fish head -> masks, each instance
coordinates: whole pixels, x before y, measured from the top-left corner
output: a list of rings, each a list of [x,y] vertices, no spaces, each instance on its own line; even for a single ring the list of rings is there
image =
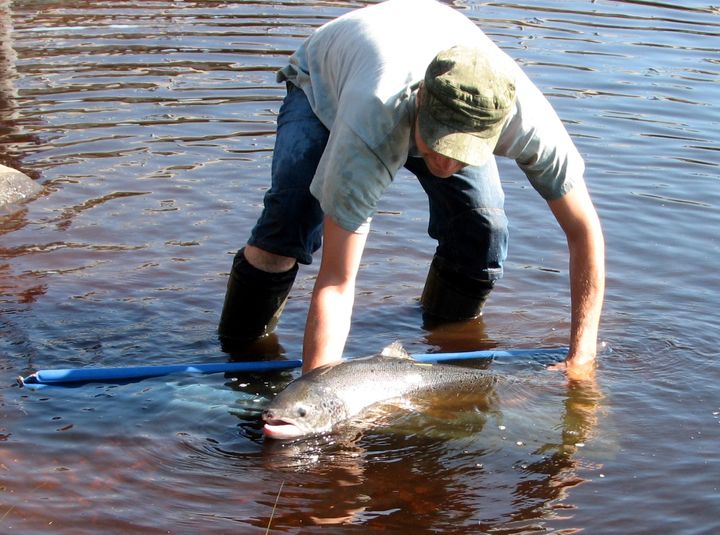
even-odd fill
[[[264,421],[263,432],[266,437],[281,440],[290,440],[330,432],[335,425],[346,418],[346,411],[344,405],[331,389],[318,387],[314,384],[301,381],[294,381],[278,394],[263,412],[262,417]]]

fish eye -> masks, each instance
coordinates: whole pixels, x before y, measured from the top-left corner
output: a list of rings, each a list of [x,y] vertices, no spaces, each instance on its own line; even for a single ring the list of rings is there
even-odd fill
[[[299,406],[297,409],[297,414],[301,417],[305,417],[307,413],[307,411],[304,406]]]

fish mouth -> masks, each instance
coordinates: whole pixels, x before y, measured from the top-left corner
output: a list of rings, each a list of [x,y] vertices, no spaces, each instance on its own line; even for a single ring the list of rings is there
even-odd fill
[[[289,440],[301,437],[309,434],[293,421],[289,419],[272,419],[270,420],[266,420],[262,430],[266,437],[278,440]]]

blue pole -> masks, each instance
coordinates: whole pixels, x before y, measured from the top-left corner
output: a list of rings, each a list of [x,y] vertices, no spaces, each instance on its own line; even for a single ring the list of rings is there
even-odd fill
[[[506,350],[482,350],[462,352],[429,353],[412,355],[412,359],[422,362],[442,362],[460,360],[468,360],[484,358],[504,358],[533,357],[545,355],[556,356],[564,356],[568,350],[567,346],[557,348],[514,349]]]
[[[302,360],[288,360],[236,362],[122,367],[40,370],[26,377],[18,377],[19,385],[34,387],[40,387],[44,385],[58,385],[89,382],[115,382],[178,374],[240,373],[293,369],[301,367]],[[482,350],[477,351],[415,354],[411,357],[420,362],[440,362],[486,358],[521,357],[531,357],[545,355],[563,356],[567,351],[566,347],[546,349]]]
[[[40,370],[24,378],[19,378],[18,381],[23,385],[61,385],[67,383],[118,381],[164,376],[174,374],[200,374],[223,373],[263,372],[296,368],[302,366],[302,360],[285,360],[283,361],[261,361],[193,364],[141,366],[68,369]]]

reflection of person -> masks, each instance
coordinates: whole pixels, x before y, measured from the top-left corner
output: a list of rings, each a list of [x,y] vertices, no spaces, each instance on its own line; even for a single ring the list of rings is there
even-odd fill
[[[286,442],[265,441],[263,455],[269,471],[302,472],[302,493],[292,485],[293,478],[283,477],[281,506],[273,510],[272,523],[275,527],[320,524],[359,524],[376,530],[398,531],[398,526],[428,526],[427,532],[465,532],[464,526],[481,526],[484,533],[510,526],[518,533],[521,527],[536,526],[538,521],[563,525],[569,531],[578,525],[570,518],[558,518],[558,509],[572,507],[571,489],[587,481],[587,475],[603,466],[592,462],[584,451],[591,450],[597,437],[598,414],[602,407],[603,394],[592,381],[569,384],[562,414],[558,421],[541,418],[527,427],[511,422],[513,413],[528,425],[521,408],[514,407],[495,391],[463,400],[454,396],[441,396],[409,415],[391,418],[391,428],[359,430],[355,425],[324,440]],[[532,432],[534,438],[525,446],[536,445],[531,449],[516,450],[513,438],[489,445],[497,431],[489,424],[498,416],[515,432],[514,437],[525,438],[523,432]],[[268,520],[258,519],[256,526],[268,526]],[[547,407],[554,412],[558,406],[554,401]],[[403,462],[389,462],[400,457]],[[298,502],[302,495],[307,503]]]
[[[604,283],[604,257],[601,227],[583,180],[584,163],[551,106],[518,66],[462,14],[433,0],[392,0],[348,13],[316,30],[292,56],[278,78],[287,82],[288,92],[280,111],[272,171],[272,186],[266,195],[264,209],[245,247],[235,256],[218,331],[226,349],[272,330],[295,278],[298,263],[309,264],[322,239],[324,248],[306,325],[303,355],[305,371],[340,358],[349,331],[355,281],[371,218],[379,198],[403,165],[417,176],[430,201],[429,234],[439,242],[420,298],[425,315],[450,321],[477,318],[496,280],[502,275],[508,236],[501,186],[493,154],[514,159],[543,198],[566,234],[570,255],[572,324],[566,365],[571,376],[580,377],[593,367]]]
[[[594,464],[578,455],[579,448],[594,437],[598,423],[598,413],[604,396],[594,380],[570,384],[564,406],[564,412],[560,428],[562,432],[560,443],[549,443],[538,449],[535,453],[541,453],[540,458],[526,465],[523,470],[528,474],[518,483],[513,496],[523,497],[516,502],[529,504],[526,510],[516,512],[518,517],[529,518],[545,511],[557,512],[557,503],[567,501],[569,490],[587,481],[581,474],[581,470],[599,469],[602,465]],[[534,473],[541,477],[533,477]]]

